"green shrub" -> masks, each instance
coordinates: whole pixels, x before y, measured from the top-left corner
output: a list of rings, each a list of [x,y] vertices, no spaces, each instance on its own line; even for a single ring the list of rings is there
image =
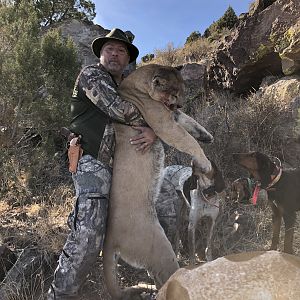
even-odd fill
[[[186,44],[194,42],[201,38],[201,33],[200,35],[199,31],[195,31],[193,32],[192,32],[188,38],[186,40],[185,45],[188,45]]]
[[[215,22],[212,23],[205,31],[203,35],[204,37],[209,38],[210,38],[210,41],[215,40],[217,40],[220,36],[220,34],[225,35],[223,34],[230,30],[238,23],[238,18],[235,13],[232,7],[230,5],[222,17]]]

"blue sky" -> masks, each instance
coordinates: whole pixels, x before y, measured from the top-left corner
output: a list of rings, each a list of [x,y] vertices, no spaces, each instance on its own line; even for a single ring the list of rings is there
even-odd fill
[[[174,47],[182,47],[190,33],[198,30],[201,34],[214,21],[218,20],[224,13],[229,5],[233,8],[237,16],[244,12],[248,12],[250,4],[254,1],[248,0],[180,0],[182,1],[170,0],[94,0],[97,15],[94,22],[107,29],[111,29],[117,27],[125,31],[130,30],[135,36],[134,44],[139,48],[140,52],[138,60],[140,62],[141,57],[149,53],[153,53],[157,49],[161,50],[166,48],[168,43],[173,43]]]

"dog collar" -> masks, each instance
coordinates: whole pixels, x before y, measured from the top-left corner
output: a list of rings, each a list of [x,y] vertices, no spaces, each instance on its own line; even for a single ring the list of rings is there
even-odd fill
[[[248,200],[251,196],[253,190],[254,192],[254,190],[256,186],[257,182],[255,182],[253,178],[249,178],[249,177],[245,178],[247,181],[247,187],[246,192],[249,194],[245,196],[248,197]]]
[[[211,198],[210,197],[215,195],[216,193],[216,191],[215,186],[211,186],[202,191],[203,195],[207,198]]]
[[[255,188],[253,192],[252,199],[252,204],[255,205],[257,204],[258,195],[260,190],[260,184],[258,181],[255,186]]]
[[[206,188],[208,189],[202,190],[200,191],[203,197],[203,198],[208,204],[216,207],[219,208],[219,205],[217,205],[213,203],[212,203],[208,200],[213,197],[213,196],[217,194],[216,189],[215,191],[215,186],[211,186],[211,187]]]
[[[274,186],[280,179],[282,174],[282,168],[277,168],[279,171],[277,175],[272,178],[272,174],[271,176],[272,180],[270,184],[264,189],[266,190],[270,190],[270,188]]]

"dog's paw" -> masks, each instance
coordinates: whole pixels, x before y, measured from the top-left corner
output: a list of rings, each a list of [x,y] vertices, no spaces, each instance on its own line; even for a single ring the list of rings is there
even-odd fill
[[[212,170],[212,166],[211,162],[207,159],[200,162],[194,158],[193,160],[192,158],[192,165],[193,173],[194,175],[207,174],[211,172]]]
[[[209,144],[213,143],[214,139],[214,138],[209,132],[205,131],[205,133],[203,130],[202,133],[201,131],[198,139],[199,141],[204,143]]]

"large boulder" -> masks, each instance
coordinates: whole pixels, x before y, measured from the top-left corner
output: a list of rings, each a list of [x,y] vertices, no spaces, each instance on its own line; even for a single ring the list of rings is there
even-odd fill
[[[91,44],[93,40],[97,37],[106,35],[109,31],[100,26],[95,24],[74,19],[69,19],[48,28],[59,28],[61,35],[65,38],[71,37],[77,47],[78,54],[78,58],[82,66],[98,63],[99,59],[94,55],[91,49]]]
[[[205,99],[207,95],[208,90],[207,75],[207,66],[205,62],[201,63],[188,63],[184,65],[180,71],[184,81],[185,85],[185,91],[186,103],[185,107],[187,113],[191,114],[192,112],[187,110],[194,108],[193,103],[196,103],[201,106],[205,105]]]
[[[300,274],[300,258],[292,255],[275,251],[258,251],[256,252],[248,252],[222,257],[198,267],[192,270],[182,269],[177,270],[168,280],[158,293],[157,300],[172,300],[176,299],[185,300],[211,299],[215,300],[232,299],[230,300],[277,299],[285,299],[296,300],[300,299],[300,290],[299,286]]]
[[[281,124],[279,129],[279,133],[283,140],[281,148],[282,157],[287,164],[292,167],[300,167],[300,127],[299,125],[300,117],[299,113],[300,109],[300,76],[293,75],[295,76],[287,76],[279,79],[270,84],[263,86],[258,90],[257,94],[260,95],[266,99],[268,98],[272,98],[276,101],[282,103],[285,107],[286,115],[285,122]]]
[[[17,299],[29,299],[24,296],[26,295],[30,296],[30,300],[34,293],[42,293],[41,287],[44,283],[43,281],[50,276],[49,272],[53,273],[52,272],[48,264],[51,260],[50,258],[46,259],[43,254],[36,249],[24,249],[20,254],[18,258],[14,264],[6,274],[5,278],[3,280],[0,284],[0,300]]]

